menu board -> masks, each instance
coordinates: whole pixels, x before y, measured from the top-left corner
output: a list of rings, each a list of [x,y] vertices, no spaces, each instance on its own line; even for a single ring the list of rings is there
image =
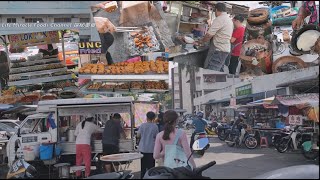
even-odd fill
[[[58,31],[48,31],[44,32],[38,32],[30,33],[18,34],[8,35],[8,37],[10,44],[12,47],[13,48],[17,48],[45,44],[59,43],[59,35]]]

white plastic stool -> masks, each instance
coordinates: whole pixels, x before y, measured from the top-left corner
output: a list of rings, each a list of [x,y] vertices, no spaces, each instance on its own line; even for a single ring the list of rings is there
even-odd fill
[[[70,173],[72,176],[74,180],[76,176],[76,172],[78,171],[81,171],[81,175],[82,179],[84,176],[83,175],[83,171],[85,170],[85,166],[74,166],[70,167]]]

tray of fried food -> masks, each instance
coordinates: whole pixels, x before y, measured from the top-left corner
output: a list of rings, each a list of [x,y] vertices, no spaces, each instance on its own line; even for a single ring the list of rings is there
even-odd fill
[[[87,88],[87,90],[92,90],[96,91],[100,89],[99,88],[103,85],[102,84],[101,82],[97,82],[90,84]]]
[[[81,74],[105,74],[105,66],[102,64],[88,64],[84,65],[81,69],[80,67],[79,72]]]
[[[139,92],[143,92],[145,91],[144,82],[140,81],[133,81],[132,83],[131,81],[130,87],[130,91],[133,92],[137,92],[135,93]]]
[[[130,83],[128,82],[124,82],[126,83],[119,83],[115,86],[114,90],[118,92],[129,92],[130,87]]]
[[[115,84],[113,83],[102,83],[101,88],[100,86],[99,91],[102,91],[113,92],[114,88],[115,88]]]
[[[167,91],[168,89],[168,83],[167,83],[163,80],[161,81],[147,81],[143,84],[145,84],[145,87],[146,91],[151,92],[160,92]]]

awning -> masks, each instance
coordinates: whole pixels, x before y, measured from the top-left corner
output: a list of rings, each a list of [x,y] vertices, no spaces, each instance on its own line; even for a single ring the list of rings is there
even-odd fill
[[[277,104],[281,104],[287,106],[292,106],[304,104],[308,103],[315,104],[319,103],[319,93],[311,93],[307,94],[298,94],[294,95],[278,96],[273,100],[271,104],[275,105]]]
[[[7,104],[6,104],[0,104],[0,110],[6,110],[11,108],[15,106]]]
[[[283,83],[279,84],[276,86],[277,88],[280,87],[286,87],[291,86],[295,87],[300,86],[313,86],[317,84],[319,85],[319,75],[314,75],[312,76],[306,77]]]
[[[230,98],[224,98],[226,99],[216,100],[210,100],[207,102],[202,105],[216,104],[218,103],[229,102],[230,100]]]

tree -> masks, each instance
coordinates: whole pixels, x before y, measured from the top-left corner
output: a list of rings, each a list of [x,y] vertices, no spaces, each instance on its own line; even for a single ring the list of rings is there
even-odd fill
[[[155,94],[152,96],[150,97],[154,100],[152,101],[157,101],[161,104],[163,105],[164,109],[170,109],[174,108],[172,106],[172,99],[171,92],[172,94],[171,90],[169,93],[161,93]]]
[[[196,72],[199,72],[199,67],[188,64],[183,63],[179,63],[178,68],[181,68],[181,70],[186,68],[186,75],[187,77],[190,73],[190,88],[191,100],[192,114],[195,110],[194,105],[194,96],[196,91],[196,87],[195,80],[196,80],[195,75]],[[182,75],[180,69],[179,70],[179,78]]]

